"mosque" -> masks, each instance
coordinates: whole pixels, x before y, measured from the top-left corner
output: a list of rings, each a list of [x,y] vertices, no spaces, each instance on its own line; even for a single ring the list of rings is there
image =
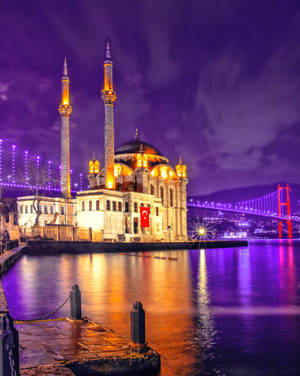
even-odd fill
[[[19,225],[23,232],[28,233],[35,227],[44,228],[44,234],[54,234],[60,226],[60,232],[72,227],[73,240],[76,231],[76,239],[99,241],[187,241],[187,216],[186,193],[187,178],[186,167],[179,158],[178,164],[174,168],[169,164],[169,160],[156,148],[150,144],[141,140],[137,130],[134,139],[115,148],[114,141],[114,106],[117,98],[113,85],[113,63],[111,55],[110,43],[106,42],[104,69],[104,87],[101,93],[105,111],[104,132],[105,139],[104,150],[104,165],[102,169],[94,153],[88,167],[89,190],[77,192],[76,197],[72,197],[70,185],[70,146],[69,123],[72,110],[69,97],[69,80],[66,59],[62,79],[62,97],[58,110],[61,117],[61,197],[52,197],[40,196],[37,200],[35,196],[18,197]],[[34,210],[37,201],[38,209]]]

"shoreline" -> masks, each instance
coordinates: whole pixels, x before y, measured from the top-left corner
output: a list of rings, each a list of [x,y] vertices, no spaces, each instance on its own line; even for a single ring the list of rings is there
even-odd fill
[[[68,241],[36,240],[38,241],[28,241],[25,251],[26,254],[50,254],[69,253],[73,254],[82,253],[110,253],[122,251],[123,252],[157,251],[169,250],[198,249],[207,248],[205,249],[220,248],[248,247],[248,240],[212,240],[192,242],[100,242],[78,241],[74,242]]]

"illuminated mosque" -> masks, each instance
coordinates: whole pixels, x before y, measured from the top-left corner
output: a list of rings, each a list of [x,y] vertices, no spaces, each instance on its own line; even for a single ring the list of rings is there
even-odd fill
[[[105,139],[104,152],[104,167],[102,168],[94,153],[89,165],[89,172],[87,176],[89,183],[89,190],[77,192],[76,197],[72,199],[70,185],[70,151],[69,122],[72,109],[69,99],[69,80],[66,61],[65,59],[62,81],[62,99],[58,109],[61,116],[61,189],[62,197],[55,198],[42,196],[39,200],[40,211],[39,220],[39,226],[47,228],[60,225],[76,228],[76,239],[87,239],[95,241],[115,240],[124,241],[187,241],[187,220],[186,189],[187,181],[186,167],[180,159],[175,168],[170,165],[168,159],[156,148],[150,144],[141,140],[137,129],[134,139],[115,148],[114,141],[114,105],[117,98],[113,85],[113,63],[111,55],[110,43],[106,42],[106,46],[104,66],[104,87],[101,93],[105,111],[104,132]],[[19,219],[20,228],[27,229],[34,226],[33,196],[18,197]]]

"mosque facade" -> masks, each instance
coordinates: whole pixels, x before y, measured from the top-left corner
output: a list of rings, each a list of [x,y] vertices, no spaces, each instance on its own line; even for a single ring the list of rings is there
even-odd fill
[[[180,157],[178,164],[173,168],[166,157],[155,147],[139,138],[138,129],[133,139],[115,148],[114,141],[114,108],[117,98],[113,84],[113,64],[109,41],[106,45],[104,68],[104,85],[101,95],[104,105],[105,112],[104,131],[104,165],[102,169],[94,153],[88,167],[89,190],[77,192],[76,197],[72,199],[70,185],[70,148],[69,123],[72,110],[69,98],[69,79],[65,60],[62,81],[62,98],[58,109],[61,117],[61,198],[56,198],[27,196],[18,198],[19,218],[20,228],[27,230],[36,226],[37,210],[39,214],[39,225],[46,228],[55,225],[71,226],[76,229],[77,239],[91,239],[97,241],[183,241],[187,240],[187,216],[186,193],[187,178],[186,167],[182,162]]]

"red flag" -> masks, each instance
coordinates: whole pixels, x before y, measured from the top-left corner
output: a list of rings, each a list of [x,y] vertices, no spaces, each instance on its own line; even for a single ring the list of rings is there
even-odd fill
[[[150,208],[148,207],[140,207],[140,218],[141,228],[148,227],[150,227],[150,223],[149,218]]]

